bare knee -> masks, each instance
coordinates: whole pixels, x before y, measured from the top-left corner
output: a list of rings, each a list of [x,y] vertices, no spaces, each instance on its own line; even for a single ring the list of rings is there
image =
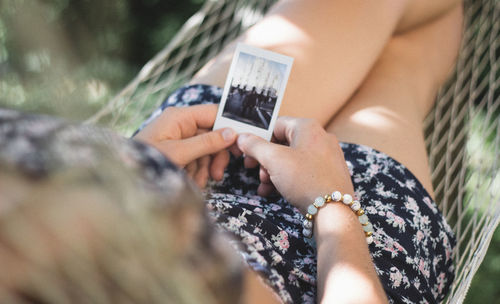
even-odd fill
[[[460,46],[462,31],[462,25],[463,17],[461,4],[444,15],[435,20],[410,31],[394,36],[387,45],[380,59],[390,62],[393,65],[398,65],[400,69],[406,69],[405,73],[412,76],[407,78],[411,82],[411,86],[416,87],[420,93],[419,105],[424,115],[429,111],[434,101],[435,95],[439,88],[449,76],[454,67]]]
[[[411,0],[407,5],[405,11],[396,28],[396,34],[400,34],[417,28],[425,24],[440,18],[461,5],[462,0],[441,0],[437,1],[433,0]]]

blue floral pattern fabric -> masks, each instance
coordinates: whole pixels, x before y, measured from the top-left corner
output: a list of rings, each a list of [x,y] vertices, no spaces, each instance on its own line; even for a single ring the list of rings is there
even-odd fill
[[[391,303],[439,303],[446,295],[454,278],[454,267],[451,255],[456,242],[452,231],[434,202],[421,184],[407,168],[387,155],[366,146],[348,143],[341,144],[355,190],[355,195],[359,198],[374,228],[374,241],[369,248],[376,271]],[[257,169],[244,169],[242,159],[232,158],[221,182],[211,184],[206,194],[206,200],[209,212],[220,230],[232,234],[233,243],[249,266],[259,273],[285,303],[314,303],[316,299],[316,249],[314,241],[303,237],[301,233],[304,217],[299,211],[280,196],[264,198],[257,195],[256,190],[259,183]],[[176,90],[145,123],[150,122],[168,106],[187,106],[204,103],[218,103],[222,93],[221,88],[205,85],[189,85]]]

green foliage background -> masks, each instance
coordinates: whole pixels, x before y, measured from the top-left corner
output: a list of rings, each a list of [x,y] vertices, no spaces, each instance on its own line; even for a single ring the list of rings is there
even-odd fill
[[[201,5],[204,0],[81,0],[77,1],[63,0],[1,0],[0,5],[0,106],[41,113],[53,114],[76,120],[83,120],[98,109],[128,82],[150,58],[154,56],[173,36],[179,28]],[[465,303],[500,303],[500,232],[497,228],[488,253],[471,287]]]
[[[201,6],[203,0],[143,0],[139,1],[125,0],[1,0],[0,5],[0,105],[24,110],[58,115],[77,120],[86,118],[98,109],[136,74],[142,65],[163,47],[185,21],[189,17]]]

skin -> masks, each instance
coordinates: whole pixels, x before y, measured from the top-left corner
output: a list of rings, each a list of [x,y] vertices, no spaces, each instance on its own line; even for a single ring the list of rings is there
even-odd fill
[[[216,180],[222,180],[224,170],[229,162],[229,153],[226,149],[235,143],[237,135],[231,128],[225,128],[215,131],[210,131],[214,123],[218,107],[214,105],[199,105],[186,108],[168,108],[156,119],[133,138],[156,148],[181,168],[186,168],[187,173],[202,189],[210,176]]]
[[[461,8],[457,7],[441,18],[418,29],[396,37],[391,40],[362,85],[346,105],[337,112],[326,127],[327,131],[336,134],[340,141],[364,144],[386,153],[408,167],[419,180],[427,191],[433,196],[433,191],[423,133],[423,121],[432,106],[439,87],[444,81],[452,68],[458,49],[461,37]]]
[[[422,121],[432,105],[438,87],[444,80],[452,65],[460,40],[461,9],[457,8],[442,17],[420,28],[391,39],[384,51],[363,84],[351,99],[332,119],[327,127],[327,131],[335,135],[339,140],[368,145],[391,155],[411,169],[431,194],[432,188],[422,131]],[[330,205],[322,209],[316,219],[316,227],[315,236],[318,247],[318,294],[322,303],[373,303],[385,301],[382,290],[374,273],[361,229],[351,211],[341,205]],[[238,143],[243,152],[258,160],[267,175],[261,177],[261,181],[268,186],[260,186],[263,195],[275,186],[280,193],[290,193],[290,189],[284,187],[291,184],[299,188],[300,193],[314,192],[329,193],[314,186],[329,188],[316,183],[326,180],[324,176],[313,178],[315,184],[311,185],[304,181],[296,182],[297,174],[290,174],[296,170],[302,174],[318,174],[328,163],[327,159],[321,159],[323,166],[310,173],[302,171],[313,164],[307,162],[299,169],[291,167],[290,163],[281,164],[284,158],[282,148],[275,147],[270,143],[262,143],[268,148],[252,153],[255,149],[255,143],[249,143],[240,136]],[[302,199],[298,197],[290,197],[299,210],[311,202],[314,198]],[[343,184],[332,176],[327,180],[334,181],[335,186],[329,189],[344,189],[349,193],[351,185]],[[271,162],[261,158],[275,150],[280,150],[280,157]],[[326,148],[319,143],[310,143],[316,149],[309,149],[309,154]],[[318,138],[315,132],[303,127],[302,132],[309,133],[312,138]],[[336,176],[345,171],[345,168],[335,170]],[[279,180],[287,176],[293,176],[293,180]],[[300,155],[300,163],[304,162],[304,155]],[[439,48],[440,52],[432,52],[433,48]],[[330,140],[323,135],[322,141]],[[299,185],[308,185],[301,189]],[[361,289],[364,293],[355,293]],[[249,136],[253,141],[258,139]],[[314,155],[316,159],[322,156]],[[279,176],[273,175],[279,171]]]
[[[266,169],[269,180],[283,196],[305,214],[307,206],[319,195],[329,193],[336,189],[344,193],[353,193],[354,191],[341,149],[335,136],[327,132],[316,120],[281,117],[277,120],[274,132],[277,141],[286,145],[267,142],[259,137],[248,134],[239,135],[238,146],[244,153],[253,157]],[[387,303],[384,292],[373,267],[361,226],[357,218],[349,207],[339,204],[327,204],[317,215],[314,235],[316,239],[318,252],[318,293],[325,303],[350,303]],[[346,292],[354,288],[361,288],[365,293]]]
[[[392,37],[439,17],[456,5],[457,0],[386,0],[376,1],[354,0],[290,0],[278,2],[262,20],[229,45],[224,50],[197,73],[191,82],[208,84],[223,87],[237,42],[241,42],[263,48],[293,57],[294,63],[288,82],[280,114],[285,116],[313,118],[325,126],[335,114],[350,98],[363,81]]]
[[[368,145],[388,154],[408,167],[432,195],[432,188],[422,131],[422,121],[432,105],[437,90],[452,68],[460,42],[462,14],[456,1],[380,1],[376,2],[356,1],[311,1],[291,0],[278,3],[264,19],[237,40],[292,56],[295,60],[280,114],[305,117],[309,120],[282,116],[277,122],[274,135],[280,144],[266,142],[252,135],[239,136],[237,146],[247,157],[244,163],[249,167],[261,165],[259,194],[266,195],[276,189],[303,212],[315,197],[337,189],[344,193],[352,193],[353,189],[338,142],[343,141]],[[322,208],[316,218],[314,235],[318,248],[318,301],[326,303],[385,303],[386,298],[372,264],[362,230],[351,210],[339,204],[331,204]],[[193,79],[193,83],[204,83],[222,86],[226,77],[234,45],[230,45]],[[245,301],[252,303],[258,301],[250,295]]]

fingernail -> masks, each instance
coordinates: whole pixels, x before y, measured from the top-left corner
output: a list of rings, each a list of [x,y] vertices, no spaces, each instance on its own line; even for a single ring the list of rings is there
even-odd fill
[[[227,128],[223,130],[222,135],[223,139],[228,142],[232,141],[234,138],[234,134],[235,134],[233,130],[229,128]]]
[[[237,140],[239,144],[243,143],[243,141],[245,141],[248,137],[248,135],[246,134],[241,134],[239,135]]]

